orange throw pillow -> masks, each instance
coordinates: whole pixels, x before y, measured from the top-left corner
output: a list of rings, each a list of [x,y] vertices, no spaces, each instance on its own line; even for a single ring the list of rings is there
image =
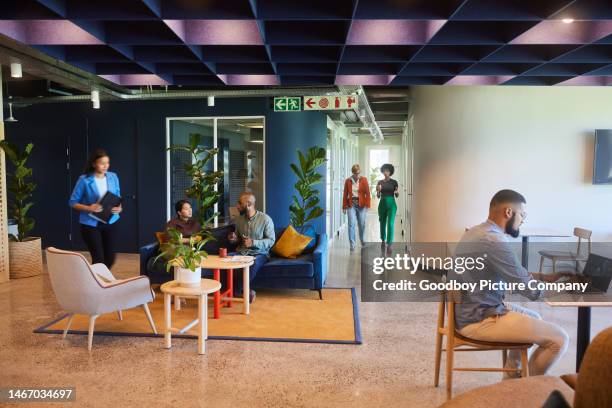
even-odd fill
[[[290,224],[283,233],[272,249],[275,254],[281,257],[286,258],[293,259],[298,257],[308,245],[313,238],[298,233]]]

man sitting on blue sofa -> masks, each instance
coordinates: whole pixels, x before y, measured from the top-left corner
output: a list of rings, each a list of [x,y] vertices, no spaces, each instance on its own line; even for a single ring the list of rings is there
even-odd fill
[[[255,209],[255,196],[250,192],[243,192],[240,196],[237,204],[237,208],[239,215],[232,220],[235,225],[235,232],[229,232],[228,237],[229,243],[238,243],[237,252],[242,255],[250,255],[255,257],[254,263],[249,270],[249,281],[252,282],[257,274],[258,270],[267,262],[269,253],[275,241],[275,234],[273,222],[269,216]],[[234,296],[240,296],[242,292],[242,273],[240,272],[234,279]],[[249,296],[249,301],[252,302],[255,297],[255,291],[250,289]]]

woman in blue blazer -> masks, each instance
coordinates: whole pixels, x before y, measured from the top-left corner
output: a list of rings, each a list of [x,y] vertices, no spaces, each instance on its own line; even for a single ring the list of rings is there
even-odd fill
[[[108,171],[110,163],[109,155],[103,149],[96,149],[90,157],[86,165],[84,173],[77,181],[69,201],[71,207],[80,212],[79,221],[83,239],[91,255],[92,263],[104,263],[110,270],[115,260],[114,235],[116,228],[115,224],[122,210],[121,205],[112,208],[112,216],[107,224],[91,216],[102,211],[102,205],[98,204],[107,191],[120,197],[120,190],[119,179],[115,173]]]

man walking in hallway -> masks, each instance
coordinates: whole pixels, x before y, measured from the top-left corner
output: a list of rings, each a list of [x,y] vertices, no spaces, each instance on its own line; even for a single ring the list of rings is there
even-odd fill
[[[362,247],[364,246],[364,239],[366,216],[367,210],[370,206],[371,199],[368,181],[366,177],[360,176],[360,167],[358,163],[351,167],[352,176],[346,179],[344,184],[343,199],[343,212],[348,215],[348,231],[350,247],[350,251],[354,251],[355,247],[355,224],[358,224],[360,242]]]

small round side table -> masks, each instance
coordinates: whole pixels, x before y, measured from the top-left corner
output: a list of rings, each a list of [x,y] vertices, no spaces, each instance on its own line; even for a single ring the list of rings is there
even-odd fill
[[[214,318],[217,319],[220,317],[220,306],[222,301],[233,302],[231,301],[243,302],[243,314],[250,314],[249,294],[250,290],[249,286],[250,282],[249,268],[254,264],[254,257],[250,256],[242,256],[234,257],[230,255],[226,258],[221,258],[217,255],[208,255],[208,257],[202,259],[200,266],[204,269],[208,269],[213,270],[213,278],[220,281],[220,270],[226,270],[243,269],[243,295],[242,299],[233,297],[233,288],[221,294],[220,292],[214,294]],[[231,297],[225,297],[229,292]],[[234,259],[241,259],[235,262]],[[227,280],[233,280],[233,278]]]
[[[198,354],[205,354],[205,341],[207,337],[207,295],[219,291],[222,286],[219,281],[208,279],[202,279],[200,287],[186,287],[180,286],[178,282],[174,280],[165,283],[161,285],[160,289],[164,296],[165,334],[165,348],[171,348],[171,333],[174,332],[181,334],[185,332],[197,324],[199,324],[198,333]],[[171,321],[171,302],[172,296],[181,297],[193,297],[198,299],[198,318],[193,321],[181,329],[173,328]]]

